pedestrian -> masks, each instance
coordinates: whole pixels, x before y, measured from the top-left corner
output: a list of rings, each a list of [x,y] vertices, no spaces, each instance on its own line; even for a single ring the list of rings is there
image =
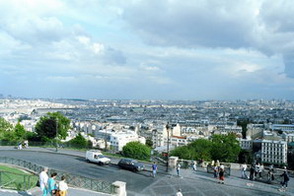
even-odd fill
[[[257,175],[259,172],[260,165],[261,164],[257,163],[256,162],[255,166],[254,170],[255,168],[254,174],[256,180]]]
[[[18,149],[21,150],[22,148],[22,142],[19,142],[18,145]]]
[[[43,167],[43,171],[39,174],[39,179],[40,187],[42,191],[42,196],[47,196],[48,192],[48,177],[49,179],[47,172],[48,172],[48,168],[46,166],[44,169]]]
[[[224,167],[220,167],[219,174],[219,183],[225,184],[224,183]]]
[[[181,166],[179,162],[176,167],[177,176],[180,176],[180,170]]]
[[[152,173],[153,177],[155,177],[157,172],[158,167],[156,163],[154,162],[152,165]]]
[[[259,167],[258,174],[259,172],[259,177],[261,180],[262,176],[262,173],[264,169],[264,165],[262,163]]]
[[[253,165],[251,165],[250,168],[250,180],[254,180],[254,174],[255,170]]]
[[[219,159],[218,161],[217,159],[216,164],[219,168],[220,164]]]
[[[218,178],[219,168],[215,163],[213,170],[214,170],[214,178],[218,179],[216,178]]]
[[[49,178],[48,183],[48,191],[51,196],[56,195],[57,191],[57,185],[55,179],[57,176],[57,172],[56,174],[55,172],[51,174],[51,178]]]
[[[245,163],[241,165],[241,178],[249,179],[248,178],[246,171],[247,169],[247,164]]]
[[[197,162],[195,161],[193,161],[192,166],[193,170],[196,171],[197,171]]]
[[[284,170],[283,174],[279,175],[282,177],[282,181],[281,184],[282,186],[279,190],[283,192],[285,192],[287,189],[289,179],[290,180],[287,169],[288,168],[284,167],[285,170]]]
[[[181,189],[178,189],[177,194],[176,192],[176,196],[183,196],[182,191],[181,193]]]
[[[65,182],[66,178],[67,177],[63,176],[62,175],[61,180],[58,185],[59,192],[59,196],[65,196],[67,195],[68,187],[67,183]]]

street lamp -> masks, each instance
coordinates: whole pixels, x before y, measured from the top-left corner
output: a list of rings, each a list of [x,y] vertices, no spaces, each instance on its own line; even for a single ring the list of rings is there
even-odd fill
[[[56,116],[56,124],[55,122],[56,126],[55,129],[56,127],[56,152],[58,152],[58,140],[57,142],[58,138],[58,119]]]
[[[169,170],[169,144],[170,140],[169,135],[170,133],[169,132],[171,127],[168,122],[166,126],[167,134],[167,157],[166,168],[166,172],[170,171]]]

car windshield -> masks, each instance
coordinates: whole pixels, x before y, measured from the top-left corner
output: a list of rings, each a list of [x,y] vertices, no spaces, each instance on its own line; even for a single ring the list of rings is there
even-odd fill
[[[138,163],[138,161],[134,160],[132,160],[132,163]]]
[[[98,155],[98,158],[104,158],[106,156],[102,155]]]

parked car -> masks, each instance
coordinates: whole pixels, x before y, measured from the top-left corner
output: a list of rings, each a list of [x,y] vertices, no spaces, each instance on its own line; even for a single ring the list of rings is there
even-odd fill
[[[99,165],[103,165],[110,164],[111,160],[103,155],[100,151],[96,150],[90,150],[86,152],[86,160],[89,162],[98,163]]]
[[[145,167],[144,164],[140,163],[137,161],[132,159],[124,158],[119,161],[118,166],[123,169],[125,169],[137,172],[144,170]]]

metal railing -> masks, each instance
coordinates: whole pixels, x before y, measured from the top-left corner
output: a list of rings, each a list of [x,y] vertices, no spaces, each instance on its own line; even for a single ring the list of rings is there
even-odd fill
[[[36,185],[38,178],[37,176],[33,175],[20,174],[12,172],[6,171],[1,171],[0,169],[0,188],[12,189],[19,190],[27,190],[36,186]]]
[[[116,187],[111,183],[106,181],[80,176],[71,174],[58,170],[53,169],[49,169],[48,173],[50,174],[55,172],[58,173],[57,180],[60,180],[61,176],[66,176],[66,180],[69,185],[72,186],[86,189],[98,192],[101,192],[110,194],[114,194],[115,192]],[[38,165],[34,163],[28,161],[17,159],[5,157],[0,157],[0,162],[8,164],[17,165],[17,166],[25,168],[33,172],[37,175],[39,173],[43,170],[44,166]],[[29,179],[28,179],[23,183],[27,183]]]

